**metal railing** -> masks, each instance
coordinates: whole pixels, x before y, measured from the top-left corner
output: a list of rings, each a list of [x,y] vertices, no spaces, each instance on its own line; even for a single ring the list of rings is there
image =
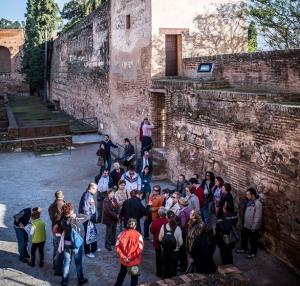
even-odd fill
[[[75,119],[70,120],[71,125],[71,129],[74,129],[74,126],[78,128],[79,129],[74,131],[77,132],[97,132],[98,130],[99,124],[98,126],[98,121],[97,117],[92,117],[88,118],[82,118],[78,119],[74,118]]]

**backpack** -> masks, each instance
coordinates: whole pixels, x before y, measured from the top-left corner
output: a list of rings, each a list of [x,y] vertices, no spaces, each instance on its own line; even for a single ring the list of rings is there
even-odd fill
[[[170,230],[167,230],[166,225],[165,223],[164,228],[164,235],[161,242],[162,249],[166,252],[170,253],[176,249],[177,245],[176,239],[174,235],[174,231]]]
[[[83,242],[83,238],[80,235],[75,229],[71,227],[71,236],[72,246],[73,248],[78,249],[82,246]]]

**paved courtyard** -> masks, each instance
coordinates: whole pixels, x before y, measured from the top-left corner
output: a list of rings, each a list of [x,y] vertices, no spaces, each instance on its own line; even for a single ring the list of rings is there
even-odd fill
[[[52,251],[50,224],[47,209],[54,198],[54,192],[61,189],[65,194],[65,200],[73,202],[77,209],[80,196],[97,172],[96,159],[96,145],[86,145],[77,148],[71,152],[64,151],[57,155],[43,156],[32,153],[16,153],[0,154],[0,285],[59,285],[60,277],[53,276],[51,259]],[[42,218],[47,225],[46,261],[44,268],[32,268],[18,261],[17,247],[13,225],[13,215],[23,208],[38,206],[43,208]],[[294,274],[280,261],[261,250],[256,260],[249,261],[242,257],[235,257],[235,263],[242,270],[249,272],[252,285],[300,285],[299,277]],[[98,224],[99,245],[103,250],[93,259],[83,258],[84,272],[89,281],[89,285],[113,285],[119,269],[118,259],[114,251],[110,252],[104,249],[104,226]],[[156,281],[154,254],[150,241],[146,241],[140,281]],[[70,285],[76,285],[77,280],[73,262],[70,274]],[[125,285],[129,285],[127,277]],[[218,254],[215,259],[219,261]]]

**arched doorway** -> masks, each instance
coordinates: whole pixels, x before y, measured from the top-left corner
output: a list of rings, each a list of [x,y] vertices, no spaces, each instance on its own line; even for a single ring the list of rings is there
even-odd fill
[[[5,73],[10,73],[11,71],[11,54],[8,48],[1,46],[0,47],[0,74]]]

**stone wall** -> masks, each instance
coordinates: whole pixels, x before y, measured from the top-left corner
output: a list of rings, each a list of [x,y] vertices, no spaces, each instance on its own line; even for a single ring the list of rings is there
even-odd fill
[[[19,71],[21,67],[24,39],[24,33],[23,29],[0,29],[0,47],[8,48],[10,55],[10,60],[11,64],[10,73],[0,74],[0,94],[7,93],[11,93],[23,95],[29,95],[29,86],[24,83],[24,77]]]
[[[51,66],[50,85],[50,100],[58,100],[61,108],[70,114],[78,118],[96,117],[101,121],[100,128],[107,131],[109,125],[111,112],[110,107],[110,100],[108,78],[109,65],[110,59],[109,55],[110,27],[110,8],[107,2],[101,8],[96,10],[77,25],[71,30],[58,38],[54,41]]]
[[[165,97],[167,112],[167,156],[169,177],[175,180],[176,176],[181,173],[186,174],[188,178],[195,173],[202,175],[209,169],[232,184],[238,202],[248,187],[253,186],[259,191],[264,203],[264,241],[266,246],[282,259],[295,267],[299,267],[300,243],[300,226],[299,221],[300,213],[299,194],[300,170],[300,104],[276,103],[277,94],[266,94],[225,90],[207,90],[195,88],[189,81],[176,84],[176,80],[163,81],[155,80],[152,85],[152,90],[165,90]]]
[[[197,72],[197,68],[200,63],[214,63],[214,68],[211,77],[217,80],[228,80],[230,84],[234,87],[252,89],[269,90],[296,93],[300,91],[300,49],[295,50],[263,52],[239,54],[229,54],[213,56],[209,57],[189,58],[183,60],[183,75],[190,78],[199,78],[203,77],[203,74]]]

